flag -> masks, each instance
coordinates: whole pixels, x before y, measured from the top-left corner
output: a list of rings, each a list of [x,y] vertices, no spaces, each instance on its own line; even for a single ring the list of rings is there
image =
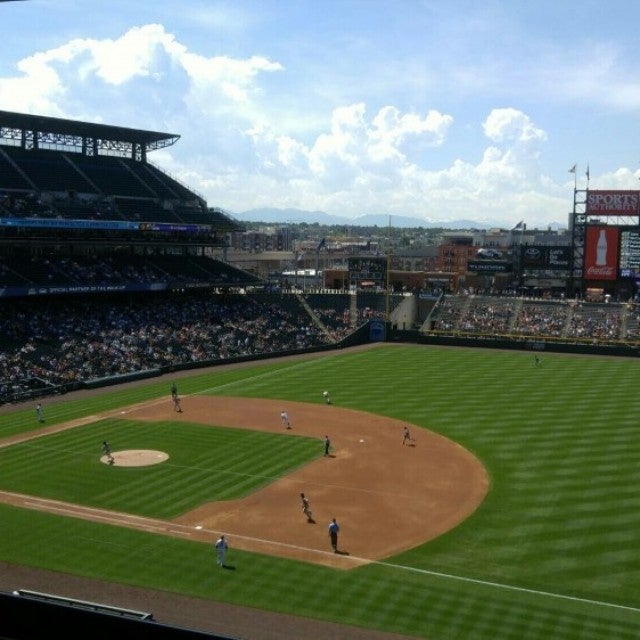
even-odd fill
[[[316,250],[318,252],[324,247],[326,246],[326,239],[324,236],[319,243]]]
[[[512,231],[524,230],[525,225],[524,224],[524,220],[522,220],[516,224],[513,228]]]
[[[576,169],[576,164],[575,164],[569,169],[569,173],[574,173],[575,175]]]
[[[589,165],[588,164],[586,171],[586,176],[588,182],[590,179]]]

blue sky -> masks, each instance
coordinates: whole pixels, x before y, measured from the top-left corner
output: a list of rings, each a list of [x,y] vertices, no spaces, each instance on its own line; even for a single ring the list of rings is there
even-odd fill
[[[373,0],[154,0],[30,0],[0,2],[3,42],[0,57],[0,109],[180,134],[177,145],[150,154],[150,160],[204,196],[209,204],[236,214],[256,207],[294,208],[350,217],[366,214],[411,216],[444,223],[462,218],[509,228],[523,219],[529,228],[566,223],[573,203],[574,177],[579,188],[585,188],[588,166],[591,189],[638,189],[640,173],[640,3],[633,0],[500,0],[398,0],[394,2]]]

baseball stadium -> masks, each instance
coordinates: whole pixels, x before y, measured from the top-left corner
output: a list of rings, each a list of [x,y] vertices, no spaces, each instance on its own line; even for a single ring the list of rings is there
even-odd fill
[[[372,294],[357,287],[364,262],[354,261],[350,291],[271,292],[259,278],[211,255],[241,223],[150,163],[148,153],[178,141],[178,135],[0,111],[0,326],[0,606],[0,637],[18,640],[56,634],[106,637],[274,640],[284,638],[403,640],[407,639],[636,640],[640,626],[640,479],[638,317],[634,304],[505,298]],[[619,256],[597,254],[603,236],[611,247],[638,225],[638,209],[618,211],[602,191],[607,210],[589,210],[589,195],[576,192],[568,273],[570,288],[595,288],[619,277]],[[217,566],[214,543],[223,535],[229,544],[224,564]],[[340,527],[335,550],[327,529],[334,518]],[[388,277],[383,260],[375,274],[383,284]],[[300,494],[307,496],[311,517],[301,510]]]

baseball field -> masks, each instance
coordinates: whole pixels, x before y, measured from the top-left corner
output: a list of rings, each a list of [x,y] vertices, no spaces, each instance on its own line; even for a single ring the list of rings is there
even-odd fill
[[[380,637],[386,633],[430,639],[636,640],[640,633],[640,441],[638,434],[640,360],[547,353],[536,366],[532,352],[380,344],[368,348],[219,368],[47,400],[44,404],[45,424],[38,423],[33,405],[4,406],[0,410],[0,554],[3,586],[30,567],[55,577],[46,590],[54,594],[63,589],[62,576],[159,593],[184,607],[185,599],[245,607],[244,611],[336,624],[349,628]],[[223,532],[230,542],[226,569],[217,568],[212,543]],[[326,533],[332,516],[340,522],[339,553],[333,553]],[[286,637],[284,628],[250,632],[244,619],[242,638]],[[299,492],[309,496],[315,522],[309,524],[300,510]],[[168,390],[177,381],[183,413],[175,412]],[[100,445],[109,441],[116,463],[107,465]],[[282,409],[290,414],[292,429],[286,430],[279,419]],[[185,627],[203,628],[194,610]],[[403,445],[403,426],[409,425],[413,441]],[[226,619],[218,631],[233,634],[233,623]],[[323,436],[331,436],[330,455],[324,456]],[[322,390],[330,390],[332,405],[325,404]],[[329,637],[320,625],[313,638]]]

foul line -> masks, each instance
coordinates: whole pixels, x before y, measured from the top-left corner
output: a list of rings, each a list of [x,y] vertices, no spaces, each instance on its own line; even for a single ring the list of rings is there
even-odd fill
[[[268,377],[281,372],[288,371],[302,367],[305,367],[316,362],[315,360],[308,360],[288,366],[270,370],[267,372],[263,372],[250,377],[210,387],[189,395],[196,395],[205,394],[217,390],[235,386],[244,383],[248,380],[253,381]],[[336,354],[332,356],[326,356],[327,358],[336,357],[340,354]]]
[[[2,492],[1,494],[22,498],[22,504],[29,508],[37,508],[85,519],[98,520],[118,526],[131,527],[167,535],[191,536],[195,533],[213,534],[214,530],[208,528],[191,525],[184,525],[177,523],[90,507],[80,507],[56,500],[42,499],[11,492]],[[544,591],[440,572],[345,554],[340,556],[342,561],[360,564],[376,564],[380,566],[461,582],[510,591],[608,608],[636,613],[640,613],[640,608]],[[225,532],[232,538],[260,544],[293,549],[323,555],[335,555],[322,550],[229,532]]]
[[[218,390],[223,389],[241,384],[249,380],[256,380],[273,375],[273,374],[305,366],[313,363],[313,360],[308,360],[303,362],[294,364],[290,366],[268,371],[243,379],[212,386],[189,394],[179,394],[180,398],[186,398],[196,396],[205,395]],[[131,405],[118,409],[110,410],[106,413],[100,415],[99,418],[108,417],[117,417],[117,415],[123,415],[139,409],[165,404],[168,400],[166,396],[160,396],[156,398]],[[337,357],[337,355],[326,357]]]
[[[390,567],[452,580],[464,582],[506,590],[542,596],[550,598],[566,600],[581,603],[640,613],[640,608],[572,596],[505,584],[488,581],[467,577],[454,575],[402,565],[384,562],[372,561],[374,563]]]
[[[360,564],[375,564],[386,567],[462,582],[500,589],[556,599],[571,601],[584,604],[640,613],[640,608],[572,596],[489,581],[468,577],[449,574],[382,561],[369,559],[349,554],[339,556],[345,561],[349,561]],[[249,541],[256,543],[289,548],[324,555],[335,555],[326,551],[260,538],[227,532],[227,536],[237,539]],[[214,534],[213,530],[204,527],[199,531]]]

